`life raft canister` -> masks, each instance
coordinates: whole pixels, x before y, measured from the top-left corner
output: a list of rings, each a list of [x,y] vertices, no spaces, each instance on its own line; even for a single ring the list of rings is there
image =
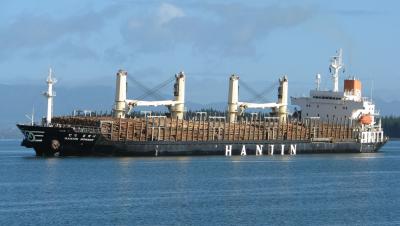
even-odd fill
[[[368,114],[369,115],[364,115],[360,116],[359,121],[360,123],[366,125],[370,125],[372,122],[372,116]]]

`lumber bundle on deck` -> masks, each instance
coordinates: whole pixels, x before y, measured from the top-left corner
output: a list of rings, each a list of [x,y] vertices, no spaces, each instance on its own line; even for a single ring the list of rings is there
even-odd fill
[[[277,121],[259,120],[245,120],[234,123],[230,123],[223,120],[182,120],[163,117],[145,118],[126,118],[128,119],[105,117],[58,117],[53,119],[53,123],[72,126],[97,127],[105,137],[111,140],[126,141],[224,141],[271,140],[292,140],[335,141],[342,141],[355,139],[355,132],[356,127],[349,122],[342,122],[338,121],[328,122],[323,122],[319,120],[298,121],[294,120],[286,123],[281,123]]]

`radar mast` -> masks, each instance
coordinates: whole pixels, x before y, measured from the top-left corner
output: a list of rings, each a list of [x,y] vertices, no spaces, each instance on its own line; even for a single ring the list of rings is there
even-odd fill
[[[332,57],[331,59],[330,70],[331,75],[332,73],[333,85],[333,90],[334,92],[338,92],[339,90],[339,73],[340,71],[344,66],[342,58],[342,49],[340,49],[337,51],[337,55]]]

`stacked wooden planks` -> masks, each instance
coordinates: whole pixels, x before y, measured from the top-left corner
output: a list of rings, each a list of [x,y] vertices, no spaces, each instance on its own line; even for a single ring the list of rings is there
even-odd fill
[[[58,117],[53,119],[54,123],[76,127],[81,126],[86,127],[90,126],[100,128],[101,133],[110,140],[127,141],[231,141],[268,140],[319,140],[342,141],[355,139],[355,131],[358,127],[349,121],[339,121],[323,122],[319,120],[305,120],[301,121],[293,120],[283,123],[276,120],[241,120],[235,123],[230,123],[223,120],[196,120],[192,119],[186,120],[173,119],[165,117],[139,118],[127,118],[127,119],[107,117]]]

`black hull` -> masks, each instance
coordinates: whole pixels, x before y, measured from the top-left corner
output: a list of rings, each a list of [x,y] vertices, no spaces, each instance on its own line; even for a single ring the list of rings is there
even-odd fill
[[[246,155],[256,155],[257,146],[258,144],[260,149],[262,144],[262,154],[267,155],[276,154],[282,154],[282,147],[283,149],[283,154],[287,155],[291,154],[291,148],[296,148],[295,154],[329,153],[363,153],[376,152],[384,143],[374,144],[362,144],[355,142],[325,143],[317,143],[293,140],[289,141],[261,141],[225,142],[220,142],[216,141],[212,142],[115,142],[103,141],[96,144],[93,150],[93,154],[124,156],[180,156],[213,155],[226,155],[226,146],[232,146],[231,155],[241,155],[244,146]]]
[[[302,140],[264,140],[240,141],[182,141],[178,142],[164,141],[112,141],[105,139],[102,135],[85,131],[75,131],[71,128],[60,128],[35,126],[17,125],[25,135],[22,145],[29,148],[33,148],[38,156],[51,156],[55,155],[68,156],[188,156],[211,155],[255,155],[259,154],[266,155],[279,155],[323,153],[366,153],[378,151],[386,142],[363,144],[356,141],[340,142],[314,142]],[[32,132],[34,136],[32,139]]]

